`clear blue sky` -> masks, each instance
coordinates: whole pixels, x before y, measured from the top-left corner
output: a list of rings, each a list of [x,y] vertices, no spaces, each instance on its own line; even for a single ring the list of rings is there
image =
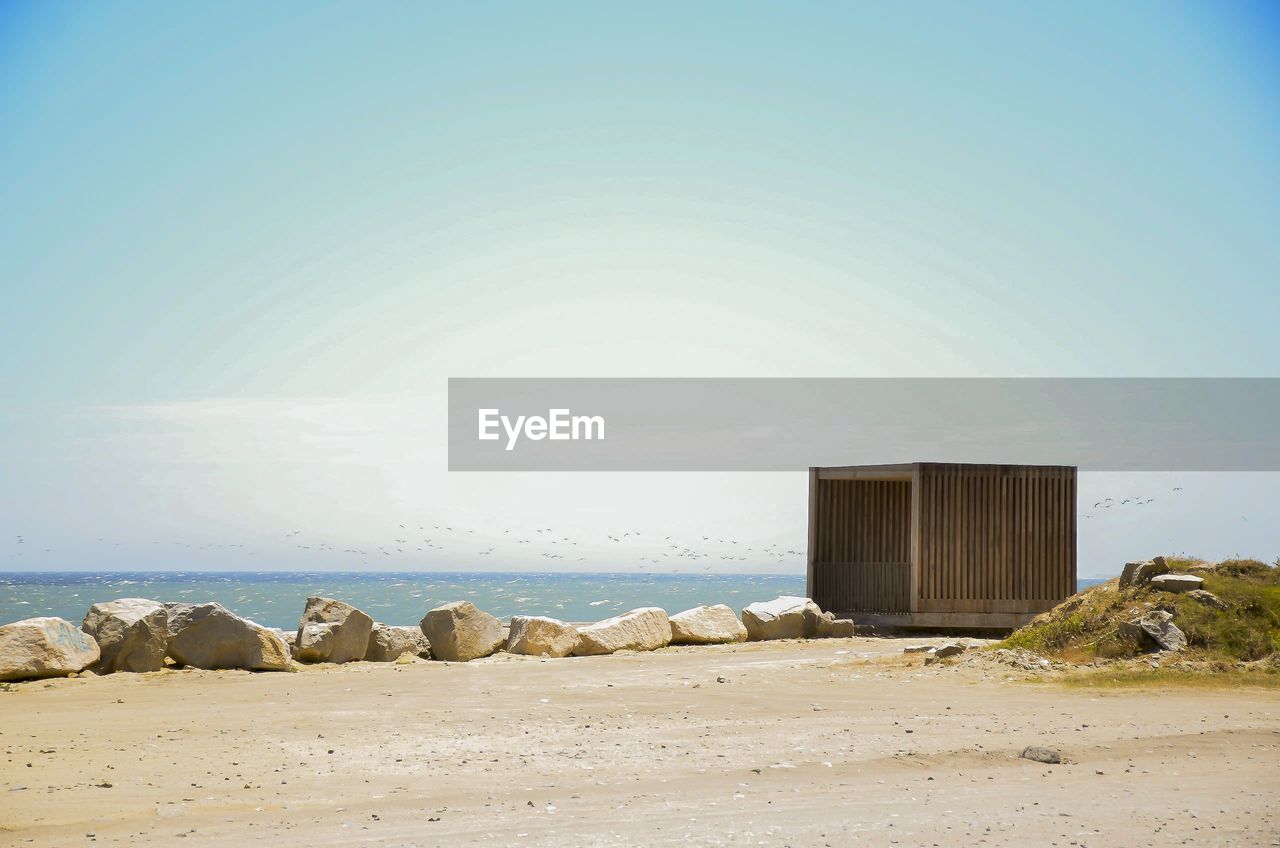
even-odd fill
[[[373,536],[390,515],[423,510],[467,514],[481,528],[557,515],[598,530],[612,519],[591,512],[612,499],[630,509],[634,478],[569,484],[443,475],[439,396],[447,376],[1276,375],[1280,278],[1280,7],[1273,3],[565,4],[0,3],[0,398],[0,532],[55,539],[46,566],[109,563],[95,539],[119,537],[133,564],[164,565],[145,546],[150,534],[275,537],[276,524],[322,526],[337,538]],[[649,500],[678,501],[670,491],[745,489],[742,502],[776,539],[796,539],[793,485],[648,480]],[[1233,545],[1208,524],[1188,544]],[[670,504],[649,514],[656,526],[687,513]],[[1280,487],[1264,480],[1250,497],[1272,497]]]

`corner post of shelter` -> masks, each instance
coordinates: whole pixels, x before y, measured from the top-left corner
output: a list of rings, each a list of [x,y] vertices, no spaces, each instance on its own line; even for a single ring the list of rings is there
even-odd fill
[[[817,513],[816,508],[818,480],[818,467],[809,467],[809,497],[806,582],[806,597],[813,597],[815,590],[814,573]]]
[[[909,574],[909,609],[912,614],[919,612],[920,583],[921,523],[920,519],[921,497],[921,473],[919,463],[913,466],[910,477],[910,540],[909,553],[910,557]]]

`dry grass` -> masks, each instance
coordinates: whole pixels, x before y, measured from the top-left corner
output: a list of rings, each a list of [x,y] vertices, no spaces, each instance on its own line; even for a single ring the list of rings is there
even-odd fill
[[[1161,667],[1143,670],[1139,668],[1105,668],[1073,671],[1051,682],[1075,688],[1166,688],[1170,687],[1189,688],[1253,688],[1280,689],[1280,671],[1269,669],[1191,670]]]

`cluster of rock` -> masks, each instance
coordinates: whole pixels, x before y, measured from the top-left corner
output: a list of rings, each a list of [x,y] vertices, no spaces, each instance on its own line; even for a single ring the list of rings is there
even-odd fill
[[[1164,557],[1158,556],[1150,560],[1127,562],[1120,576],[1120,588],[1146,587],[1153,590],[1187,595],[1198,602],[1219,610],[1228,610],[1228,605],[1217,596],[1203,588],[1204,578],[1192,574],[1172,573]],[[1133,610],[1130,618],[1117,624],[1119,633],[1132,639],[1145,650],[1180,651],[1187,646],[1186,635],[1174,624],[1172,612],[1161,609],[1149,608],[1145,610]]]
[[[790,638],[823,638],[854,635],[853,621],[836,619],[807,598],[785,597],[746,606],[740,619],[728,605],[704,605],[670,616],[660,608],[646,606],[583,627],[543,616],[513,616],[509,626],[465,600],[430,609],[416,628],[381,624],[350,604],[330,598],[308,597],[296,633],[261,626],[216,604],[165,603],[131,597],[92,605],[80,629],[60,618],[33,618],[0,627],[0,681],[51,677],[79,673],[147,672],[163,670],[168,663],[200,669],[288,670],[294,663],[397,662],[407,657],[464,662],[503,650],[515,654],[551,657],[606,655],[620,651],[650,651],[670,645],[703,645]]]
[[[464,661],[504,650],[508,653],[548,657],[595,656],[624,651],[649,651],[672,645],[704,645],[791,638],[820,638],[854,635],[853,621],[835,619],[807,598],[781,597],[773,601],[751,604],[743,610],[741,620],[728,605],[704,605],[669,616],[658,607],[645,607],[582,626],[542,616],[514,616],[504,637],[500,622],[464,601],[430,611],[421,624],[431,642],[435,658]]]
[[[163,603],[145,599],[127,598],[92,605],[80,629],[60,617],[33,618],[0,627],[0,681],[60,676],[87,671],[99,674],[118,672],[148,672],[163,669],[167,658],[180,665],[208,669],[287,670],[291,663],[290,651],[283,640],[271,630],[232,613],[220,604]]]
[[[1204,579],[1198,575],[1171,572],[1164,557],[1158,556],[1150,560],[1129,562],[1125,564],[1120,579],[1120,588],[1128,588],[1146,586],[1155,590],[1178,594],[1185,593],[1200,602],[1218,609],[1227,609],[1227,605],[1215,595],[1203,589]]]

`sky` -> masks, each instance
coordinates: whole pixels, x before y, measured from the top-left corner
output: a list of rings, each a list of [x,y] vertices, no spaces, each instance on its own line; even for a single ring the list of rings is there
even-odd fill
[[[1280,12],[1272,3],[824,4],[29,3],[0,0],[0,569],[366,567],[358,553],[394,543],[400,525],[460,528],[378,564],[406,568],[630,568],[657,550],[618,532],[733,539],[804,551],[804,474],[449,474],[444,467],[445,380],[452,376],[1278,376],[1274,321],[1280,306]],[[1280,474],[1088,476],[1081,499],[1135,489],[1159,497],[1148,513],[1081,521],[1081,575],[1114,573],[1125,559],[1167,550],[1276,557]],[[548,528],[583,541],[584,561],[572,564],[504,546],[503,535]],[[737,560],[708,544],[705,562],[720,570],[801,570],[803,555]]]

